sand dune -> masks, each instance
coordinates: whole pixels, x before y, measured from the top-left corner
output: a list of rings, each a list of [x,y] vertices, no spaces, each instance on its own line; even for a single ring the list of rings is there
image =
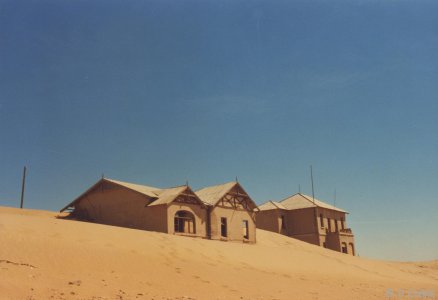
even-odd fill
[[[0,299],[385,299],[389,289],[396,290],[426,290],[438,292],[438,261],[415,263],[386,262],[350,256],[324,249],[279,235],[259,230],[256,245],[205,240],[61,219],[55,217],[59,214],[52,212],[28,210],[0,207]]]

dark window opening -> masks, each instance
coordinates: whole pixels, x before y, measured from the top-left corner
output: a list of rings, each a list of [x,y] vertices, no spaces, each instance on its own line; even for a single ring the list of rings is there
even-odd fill
[[[320,214],[320,227],[323,228],[324,228],[324,223],[323,216],[324,215]]]
[[[246,239],[250,238],[249,237],[249,224],[247,220],[243,220],[243,224],[242,222],[243,228],[243,237]]]
[[[327,218],[328,222],[328,231],[331,232],[332,231],[331,220],[330,218]]]
[[[222,219],[221,217],[221,236],[223,237],[227,237],[227,219],[223,217]]]
[[[342,243],[342,253],[348,254],[347,245],[346,243]]]

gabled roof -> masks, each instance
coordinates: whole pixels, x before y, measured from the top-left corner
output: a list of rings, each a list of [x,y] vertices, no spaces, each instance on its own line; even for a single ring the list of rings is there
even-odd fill
[[[238,183],[236,182],[229,182],[227,183],[203,188],[195,192],[195,193],[201,200],[207,204],[214,206]]]
[[[83,197],[94,189],[95,187],[104,182],[107,182],[121,186],[142,194],[152,198],[157,198],[157,195],[152,191],[156,190],[160,190],[157,188],[148,186],[129,183],[127,182],[119,181],[107,178],[103,178],[99,180],[83,193],[59,211],[62,212],[70,207],[71,207]]]
[[[258,209],[255,203],[237,181],[233,181],[226,183],[222,184],[203,188],[195,192],[195,193],[202,201],[208,205],[215,206],[226,194],[230,192],[236,187],[240,189],[247,197],[249,201],[252,205],[252,209]]]
[[[149,186],[130,183],[106,178],[102,178],[87,190],[74,200],[70,203],[60,210],[61,212],[73,206],[78,201],[97,186],[103,182],[108,182],[120,186],[124,187],[128,189],[147,196],[150,198],[155,199],[149,206],[153,206],[165,204],[169,204],[173,201],[182,193],[188,189],[189,192],[192,193],[195,198],[201,205],[205,205],[205,203],[195,195],[189,187],[185,185],[171,188],[167,188],[163,189],[158,188]]]
[[[189,187],[185,185],[183,186],[178,186],[178,187],[162,189],[156,192],[158,197],[158,199],[157,199],[150,204],[148,205],[151,206],[166,204],[169,204],[175,200],[178,196],[189,188]],[[200,204],[205,204],[199,199]]]
[[[281,204],[281,203],[274,201],[269,201],[263,204],[258,207],[260,211],[263,211],[277,209],[281,209],[285,210],[288,209]]]
[[[177,187],[169,188],[158,190],[156,192],[156,197],[159,197],[155,201],[150,204],[150,206],[170,203],[181,193],[188,188],[186,187],[188,186],[179,186]]]
[[[298,193],[296,194],[291,196],[279,202],[288,210],[290,210],[299,209],[313,207],[319,207],[338,211],[342,212],[347,213],[347,211],[341,209],[326,203],[315,198],[314,201],[311,196],[306,195],[304,194]]]

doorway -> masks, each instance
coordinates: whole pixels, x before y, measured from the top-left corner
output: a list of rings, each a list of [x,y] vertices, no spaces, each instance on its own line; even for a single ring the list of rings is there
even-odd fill
[[[177,211],[174,218],[174,231],[178,233],[184,233],[195,234],[196,232],[195,223],[195,219],[194,215],[190,212],[186,211]]]

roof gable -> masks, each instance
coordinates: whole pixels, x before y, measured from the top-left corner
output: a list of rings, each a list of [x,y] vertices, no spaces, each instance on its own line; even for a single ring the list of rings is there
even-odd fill
[[[250,211],[257,209],[257,206],[243,188],[238,182],[233,181],[224,184],[207,187],[199,190],[195,192],[202,201],[207,204],[212,206],[216,206],[220,205],[236,209],[240,207]],[[229,206],[225,205],[225,201],[229,203]]]
[[[195,192],[198,197],[205,203],[209,205],[215,206],[225,195],[227,193],[237,184],[239,183],[235,182],[229,182],[224,184],[206,187],[199,190]]]
[[[206,204],[193,192],[189,186],[185,185],[184,186],[180,186],[172,188],[162,189],[157,192],[158,198],[147,206],[165,205],[163,204],[167,205],[175,201],[179,202],[195,204],[199,204],[203,206]]]

